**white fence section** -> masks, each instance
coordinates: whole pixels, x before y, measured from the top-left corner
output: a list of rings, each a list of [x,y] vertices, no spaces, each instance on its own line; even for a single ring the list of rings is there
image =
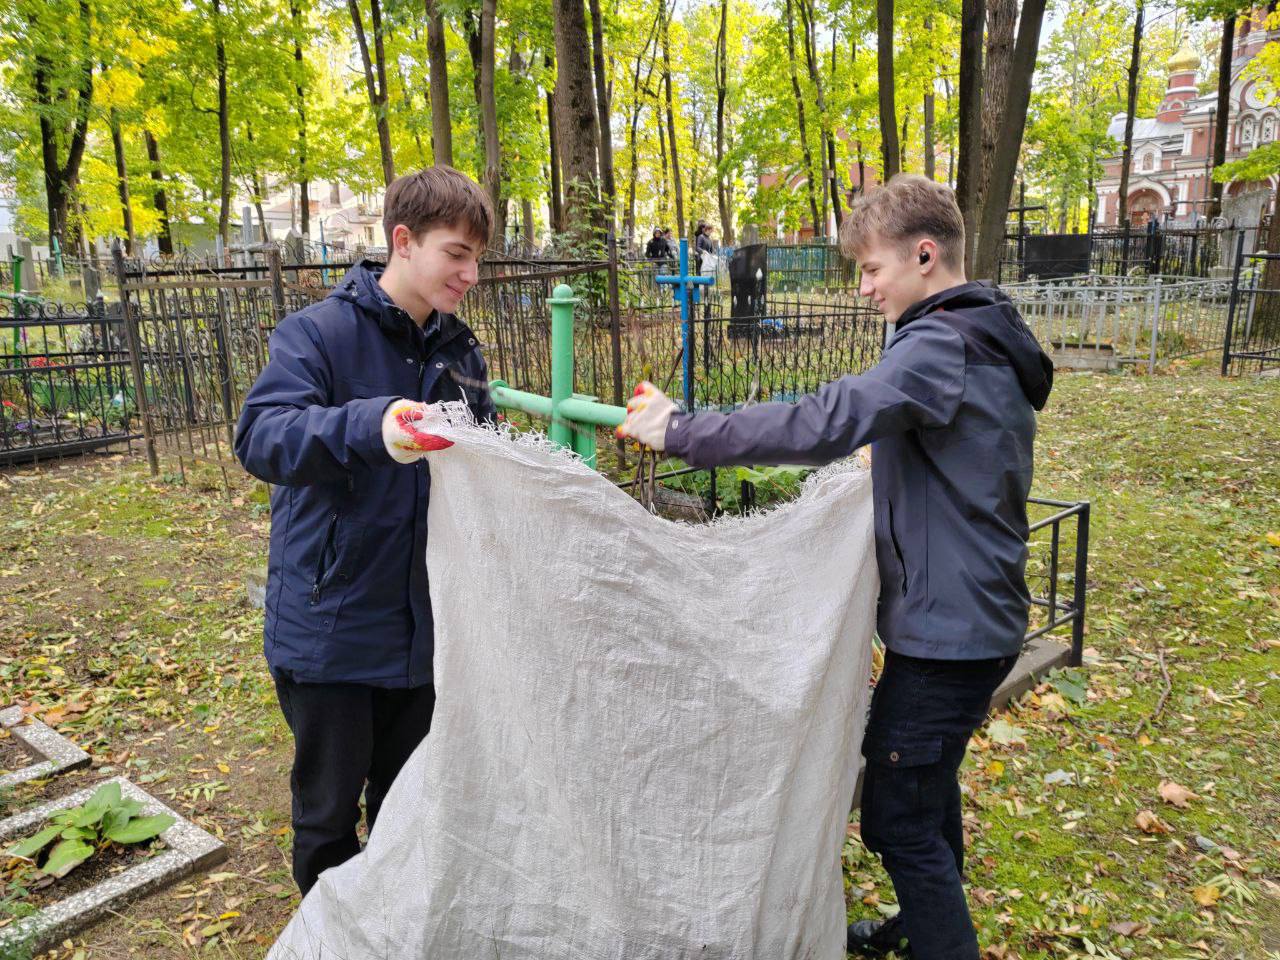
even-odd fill
[[[1087,354],[1115,363],[1145,364],[1149,371],[1173,359],[1222,350],[1232,285],[1230,278],[1144,277],[1117,277],[1089,275],[1055,280],[1021,282],[1002,285],[1046,351],[1061,356]]]

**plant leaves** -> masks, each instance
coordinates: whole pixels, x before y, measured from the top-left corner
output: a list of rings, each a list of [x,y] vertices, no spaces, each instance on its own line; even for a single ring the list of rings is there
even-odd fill
[[[149,840],[157,836],[174,824],[176,820],[173,816],[166,814],[159,814],[151,816],[131,819],[128,823],[105,832],[105,836],[112,841],[123,844],[135,844]]]
[[[63,840],[52,850],[46,862],[42,868],[42,872],[48,875],[59,878],[63,877],[73,869],[93,856],[96,848],[80,840]]]
[[[30,859],[37,853],[59,836],[63,829],[61,825],[53,825],[43,829],[27,839],[13,846],[5,852],[9,856]]]

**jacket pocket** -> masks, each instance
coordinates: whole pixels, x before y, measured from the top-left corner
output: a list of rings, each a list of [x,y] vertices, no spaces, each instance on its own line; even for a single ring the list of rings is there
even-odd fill
[[[892,501],[886,499],[889,532],[896,558],[900,569],[902,581],[902,592],[905,597],[908,591],[908,580],[904,557],[901,548],[894,521]]]
[[[909,768],[929,765],[940,762],[942,754],[942,737],[913,735],[895,736],[891,734],[873,735],[864,740],[862,752],[868,761],[895,768]]]
[[[340,599],[356,570],[363,544],[364,524],[352,520],[335,511],[329,519],[323,544],[319,555],[311,588],[310,602],[313,607],[328,599]]]
[[[310,596],[310,602],[313,606],[320,603],[322,588],[337,564],[337,534],[339,518],[339,514],[335,511],[330,517],[317,561],[315,573]]]

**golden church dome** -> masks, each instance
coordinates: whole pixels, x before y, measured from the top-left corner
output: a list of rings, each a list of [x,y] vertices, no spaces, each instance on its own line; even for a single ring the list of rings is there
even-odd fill
[[[1201,65],[1201,60],[1188,44],[1185,38],[1178,50],[1167,63],[1167,70],[1172,74],[1197,71]]]

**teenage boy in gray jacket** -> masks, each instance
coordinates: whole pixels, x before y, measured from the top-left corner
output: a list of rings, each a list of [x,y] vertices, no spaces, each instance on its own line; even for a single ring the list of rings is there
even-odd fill
[[[971,734],[985,717],[990,697],[1016,661],[1026,631],[1030,598],[1025,579],[1027,517],[1036,417],[1051,392],[1053,367],[1006,296],[992,287],[964,279],[964,223],[951,190],[920,176],[900,175],[858,200],[841,227],[841,249],[862,267],[861,291],[897,329],[879,364],[864,375],[844,377],[793,404],[767,403],[728,413],[682,413],[655,386],[641,383],[619,434],[700,467],[734,464],[824,464],[871,442],[876,551],[881,584],[877,628],[887,650],[862,749],[867,761],[862,798],[862,840],[882,857],[902,910],[888,922],[860,921],[849,926],[849,951],[874,956],[908,943],[916,960],[978,960],[979,949],[962,888],[963,840],[958,770]]]

